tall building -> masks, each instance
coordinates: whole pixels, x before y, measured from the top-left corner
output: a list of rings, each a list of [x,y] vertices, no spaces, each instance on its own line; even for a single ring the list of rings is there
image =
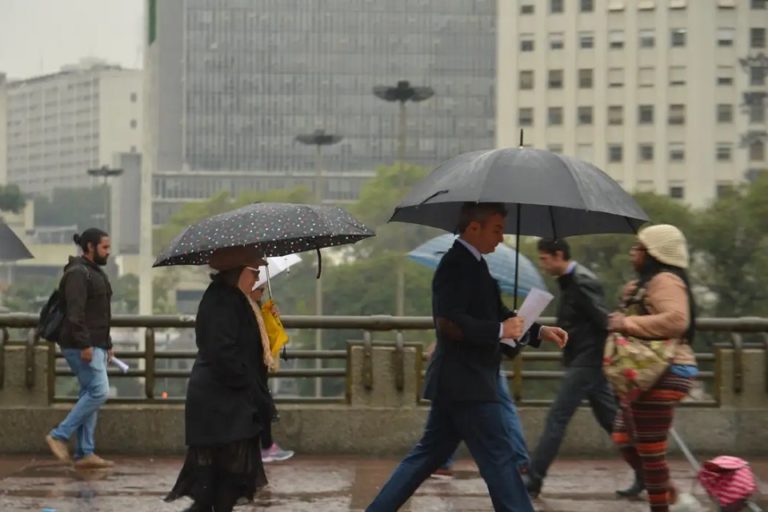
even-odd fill
[[[19,185],[24,192],[32,194],[49,194],[56,187],[87,187],[93,182],[86,169],[112,164],[115,154],[122,152],[140,153],[141,149],[142,101],[142,73],[138,70],[129,70],[94,60],[85,60],[77,65],[63,67],[60,72],[24,80],[8,81],[0,78],[0,117],[5,119],[0,131],[0,178]]]
[[[323,197],[330,201],[355,200],[361,186],[381,164],[391,163],[397,154],[398,106],[373,96],[373,87],[408,80],[412,85],[433,87],[435,96],[425,102],[407,105],[407,161],[431,166],[464,150],[494,146],[496,58],[496,0],[422,0],[410,2],[395,0],[148,0],[148,26],[146,55],[147,157],[153,173],[154,223],[163,222],[183,201],[205,198],[220,190],[267,189],[314,183],[314,149],[295,142],[295,137],[319,129],[344,137],[338,145],[324,147]]]
[[[655,191],[700,206],[756,173],[766,169],[766,93],[768,89],[766,47],[768,12],[765,0],[499,0],[498,107],[497,146],[516,146],[524,129],[524,144],[558,151],[594,162],[630,191]]]

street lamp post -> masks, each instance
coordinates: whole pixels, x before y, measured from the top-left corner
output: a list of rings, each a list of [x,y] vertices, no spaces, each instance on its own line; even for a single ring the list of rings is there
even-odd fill
[[[322,156],[322,147],[336,144],[341,141],[343,137],[339,135],[325,133],[321,128],[310,134],[304,134],[296,136],[296,141],[308,145],[313,145],[316,147],[315,160],[315,182],[314,184],[315,202],[322,205],[323,197],[322,169],[323,165]],[[315,294],[315,314],[320,317],[323,313],[323,298],[322,279],[316,279]],[[318,328],[315,333],[315,348],[318,352],[322,350],[322,329]],[[315,394],[318,398],[322,396],[322,381],[320,377],[317,377],[315,383]],[[321,369],[321,359],[316,359],[315,369]]]
[[[104,230],[109,233],[110,231],[110,217],[109,213],[110,199],[110,190],[108,184],[108,177],[117,177],[123,173],[123,169],[116,168],[112,169],[105,165],[95,169],[88,169],[87,173],[94,177],[104,177],[104,183],[105,193],[104,200]]]
[[[397,86],[375,86],[372,91],[376,97],[388,102],[399,102],[398,157],[399,164],[398,187],[401,196],[405,185],[404,167],[406,142],[406,102],[420,102],[428,99],[434,95],[434,90],[427,86],[413,86],[407,81],[397,81]],[[397,265],[396,312],[397,316],[404,316],[405,289],[404,262],[402,254]],[[405,247],[401,247],[401,251],[405,252]]]

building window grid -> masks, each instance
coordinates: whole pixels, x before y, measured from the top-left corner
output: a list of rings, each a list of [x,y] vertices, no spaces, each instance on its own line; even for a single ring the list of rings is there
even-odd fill
[[[608,125],[614,126],[623,124],[623,106],[609,106],[607,114],[608,120]]]
[[[553,126],[563,125],[563,107],[548,107],[548,125]]]
[[[669,161],[675,163],[685,162],[685,149],[683,143],[672,142],[674,143],[669,143]]]
[[[579,33],[579,49],[594,49],[594,33],[590,31],[583,31]]]
[[[644,144],[639,144],[638,149],[638,158],[640,162],[649,162],[653,161],[654,157],[654,148],[653,144],[643,143]]]
[[[578,69],[578,77],[579,83],[578,85],[580,89],[591,89],[593,86],[593,69]]]
[[[579,125],[591,125],[593,121],[593,110],[591,106],[578,106],[577,109],[577,121]]]
[[[766,48],[766,28],[750,28],[750,48]]]
[[[735,33],[735,29],[725,27],[727,28],[719,28],[717,31],[717,45],[720,47],[732,47],[734,43]]]
[[[646,49],[651,49],[655,47],[655,33],[654,29],[641,29],[639,32],[639,47]]]
[[[683,28],[672,28],[670,35],[670,43],[672,48],[681,48],[686,46],[687,38],[687,30]]]
[[[724,123],[733,123],[733,105],[729,104],[716,104],[716,117],[717,123],[723,124]]]
[[[732,160],[732,144],[728,143],[718,143],[716,147],[716,160],[720,162],[728,162]]]
[[[620,144],[609,144],[607,150],[608,148],[608,161],[612,163],[621,163],[623,160],[623,146]]]
[[[654,120],[654,105],[638,105],[638,124],[653,124]]]
[[[549,70],[548,75],[548,89],[563,89],[563,70]]]

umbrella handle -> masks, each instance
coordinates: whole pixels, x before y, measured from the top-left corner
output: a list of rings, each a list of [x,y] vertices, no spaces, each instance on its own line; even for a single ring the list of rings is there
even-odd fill
[[[319,279],[321,275],[322,265],[322,259],[320,249],[321,248],[317,247],[316,250],[318,261],[318,267],[316,277],[316,279]]]

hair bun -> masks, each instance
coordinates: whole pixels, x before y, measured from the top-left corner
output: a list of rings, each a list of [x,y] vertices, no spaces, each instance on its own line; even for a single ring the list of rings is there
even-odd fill
[[[76,233],[73,236],[73,240],[75,244],[80,245],[81,243],[81,235]]]

